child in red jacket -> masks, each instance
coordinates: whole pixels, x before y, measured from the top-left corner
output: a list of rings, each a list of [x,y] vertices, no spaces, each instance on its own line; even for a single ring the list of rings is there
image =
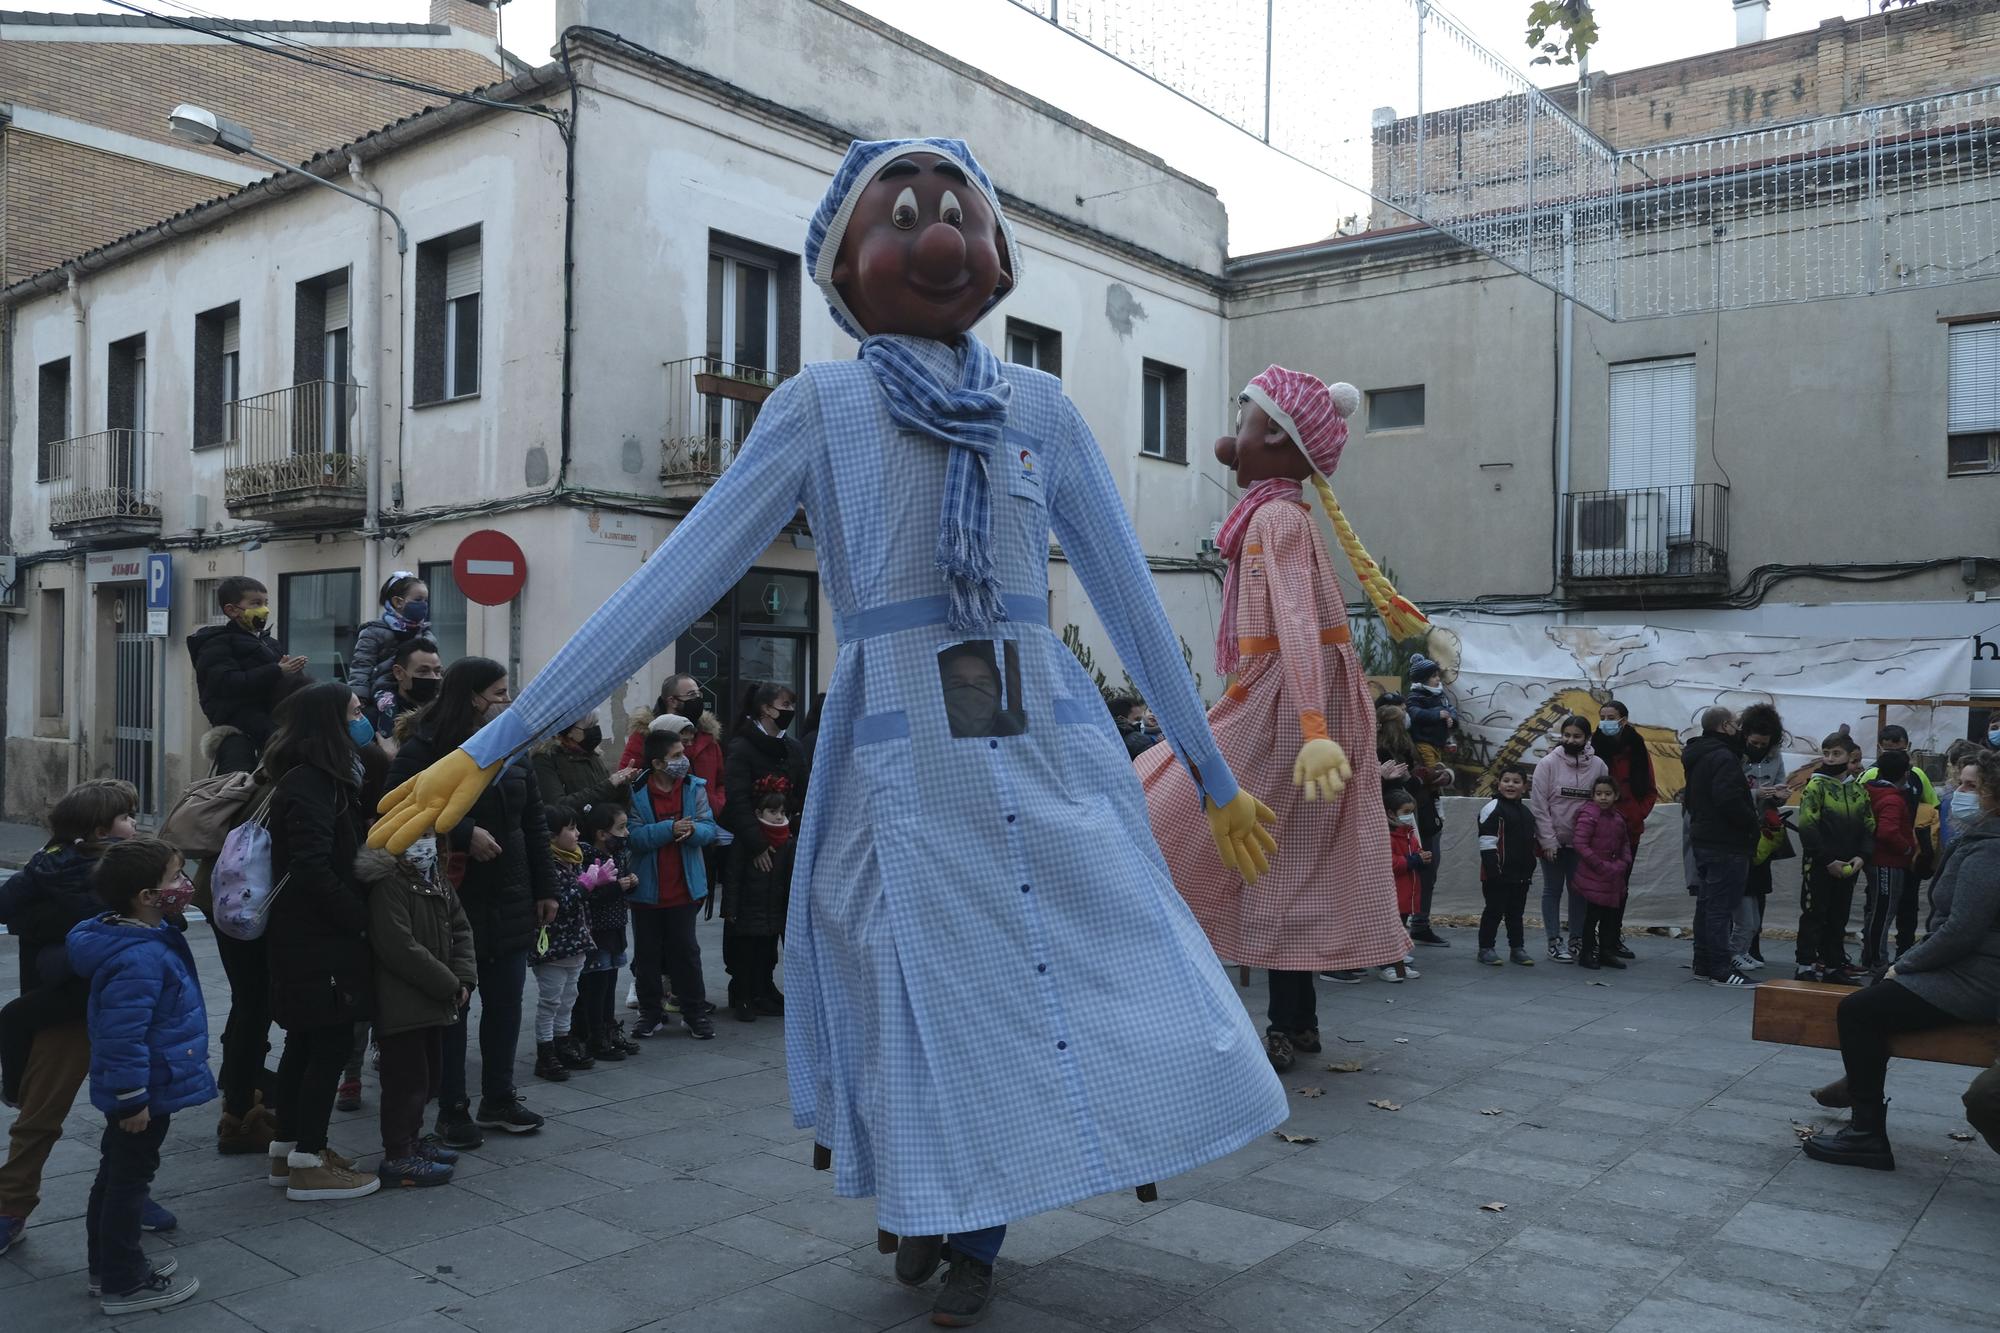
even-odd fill
[[[1633,856],[1629,825],[1618,808],[1618,786],[1609,776],[1595,779],[1591,801],[1578,811],[1573,842],[1578,861],[1570,883],[1586,902],[1586,913],[1578,964],[1585,969],[1626,967],[1617,954]]]
[[[1392,863],[1399,913],[1405,922],[1421,909],[1421,871],[1432,861],[1432,853],[1422,847],[1415,799],[1406,789],[1389,788],[1383,795],[1389,820]],[[1377,973],[1382,980],[1397,983],[1420,976],[1406,955],[1405,960],[1378,968]]]

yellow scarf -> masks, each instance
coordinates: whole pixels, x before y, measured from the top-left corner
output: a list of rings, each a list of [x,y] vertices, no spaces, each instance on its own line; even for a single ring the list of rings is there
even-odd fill
[[[574,865],[581,865],[583,858],[583,854],[580,846],[575,849],[566,849],[560,846],[551,844],[551,851],[554,857],[563,862]]]

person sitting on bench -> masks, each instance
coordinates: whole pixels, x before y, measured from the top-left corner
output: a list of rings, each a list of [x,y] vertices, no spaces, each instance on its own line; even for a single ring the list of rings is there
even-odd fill
[[[2000,752],[1989,751],[1977,757],[1980,816],[1969,823],[1947,856],[1934,883],[1935,928],[1925,940],[1900,957],[1880,982],[1842,998],[1836,1013],[1852,1124],[1840,1133],[1810,1137],[1801,1144],[1808,1156],[1830,1163],[1891,1170],[1895,1161],[1886,1135],[1884,1082],[1891,1036],[1961,1023],[1992,1023],[2000,1019],[2000,817]]]

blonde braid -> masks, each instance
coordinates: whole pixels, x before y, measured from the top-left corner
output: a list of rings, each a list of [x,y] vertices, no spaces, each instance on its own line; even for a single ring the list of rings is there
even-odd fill
[[[1398,642],[1422,636],[1430,629],[1430,622],[1412,603],[1398,594],[1387,577],[1365,549],[1343,512],[1328,481],[1315,470],[1312,479],[1342,547],[1353,567],[1360,583],[1381,618],[1392,640]]]

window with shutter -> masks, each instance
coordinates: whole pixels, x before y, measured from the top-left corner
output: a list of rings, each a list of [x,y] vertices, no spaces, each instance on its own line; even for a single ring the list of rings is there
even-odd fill
[[[328,333],[348,328],[350,323],[349,298],[349,285],[343,282],[326,287],[324,292],[323,311],[323,331]],[[474,281],[476,287],[477,263],[475,253],[474,270]]]
[[[478,293],[481,287],[481,245],[476,242],[455,247],[447,253],[444,296],[447,302]]]
[[[1952,326],[1949,333],[1948,417],[1947,472],[1949,476],[2000,473],[2000,320]]]
[[[1611,366],[1609,384],[1609,489],[1616,491],[1661,490],[1672,537],[1686,537],[1690,528],[1696,445],[1695,358],[1686,357]]]

